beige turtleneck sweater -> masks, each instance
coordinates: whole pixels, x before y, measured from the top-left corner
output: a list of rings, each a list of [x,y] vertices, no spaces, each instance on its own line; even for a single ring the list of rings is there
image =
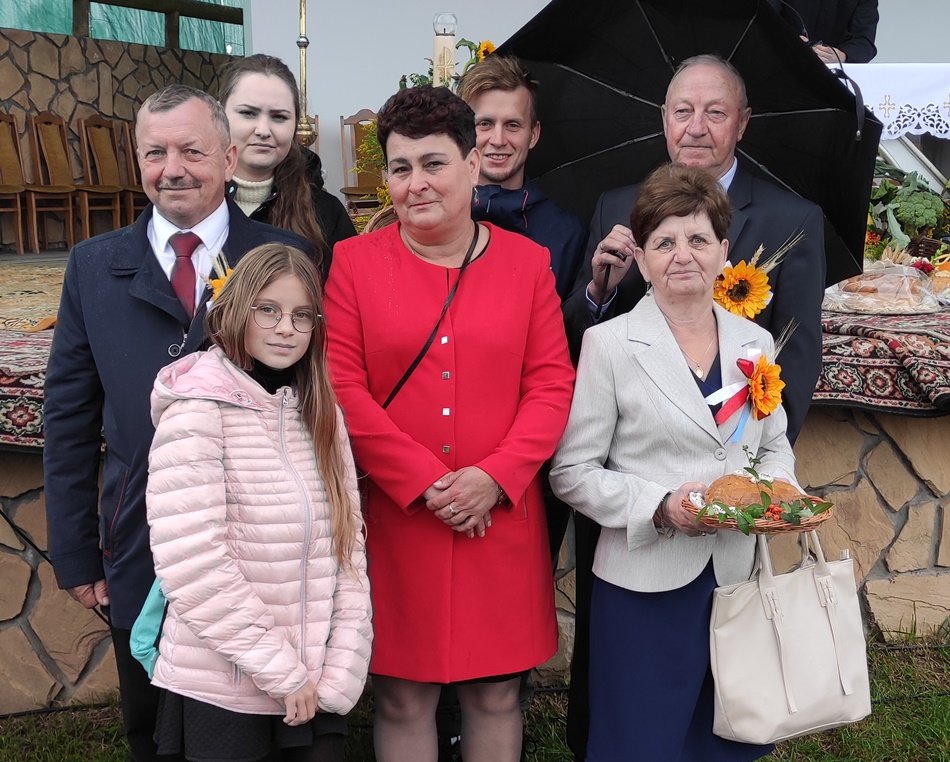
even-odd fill
[[[236,185],[233,199],[246,215],[250,216],[270,195],[274,183],[273,178],[263,181],[256,182],[243,180],[234,175],[233,179]]]

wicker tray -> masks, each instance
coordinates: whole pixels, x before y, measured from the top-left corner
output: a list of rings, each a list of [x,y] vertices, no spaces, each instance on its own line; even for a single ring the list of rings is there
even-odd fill
[[[757,534],[776,534],[799,533],[813,530],[832,517],[834,508],[830,508],[815,516],[802,519],[800,524],[794,524],[784,521],[775,521],[768,519],[755,519],[754,526],[750,526],[750,532]],[[735,531],[739,531],[737,521],[731,517],[722,522],[720,522],[717,514],[710,515],[706,514],[696,522],[701,526],[714,529],[723,529]],[[701,509],[688,500],[683,500],[681,505],[694,516],[698,516]],[[822,498],[808,496],[809,499],[815,502],[827,502]]]
[[[915,257],[925,257],[930,260],[936,253],[942,244],[942,241],[936,239],[924,237],[920,237],[911,240],[911,243],[906,247],[909,254]]]

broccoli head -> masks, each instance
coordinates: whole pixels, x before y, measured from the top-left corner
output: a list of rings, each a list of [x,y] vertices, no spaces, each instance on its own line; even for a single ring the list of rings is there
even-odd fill
[[[944,209],[942,199],[933,192],[920,190],[912,190],[906,193],[898,193],[898,203],[895,212],[895,216],[903,225],[905,230],[912,235],[919,233],[922,229],[935,227],[943,214]]]

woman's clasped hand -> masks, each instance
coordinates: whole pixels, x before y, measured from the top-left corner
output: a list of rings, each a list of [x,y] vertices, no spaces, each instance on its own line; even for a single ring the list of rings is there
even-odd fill
[[[447,525],[456,531],[464,532],[470,537],[484,537],[487,528],[491,527],[491,510],[498,502],[499,488],[496,482],[483,470],[472,465],[446,474],[423,493],[427,508]]]

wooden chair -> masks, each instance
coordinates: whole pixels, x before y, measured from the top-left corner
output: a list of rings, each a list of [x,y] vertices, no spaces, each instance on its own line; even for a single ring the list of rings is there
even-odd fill
[[[93,115],[79,121],[84,176],[89,180],[95,180],[96,186],[120,187],[122,206],[125,216],[125,224],[131,224],[135,217],[133,197],[136,193],[145,198],[141,186],[135,187],[123,181],[120,169],[118,131],[116,123],[99,115]]]
[[[125,157],[126,173],[126,186],[128,190],[122,194],[126,212],[126,224],[131,224],[145,208],[149,201],[142,188],[140,173],[137,156],[134,127],[131,122],[121,121],[123,138],[122,151]]]
[[[95,212],[104,212],[111,215],[112,226],[109,231],[121,227],[120,185],[99,185],[92,182],[92,178],[86,177],[86,183],[73,185],[72,172],[69,156],[65,122],[63,118],[48,111],[44,111],[30,117],[31,135],[33,139],[33,157],[35,176],[48,181],[42,184],[61,186],[72,185],[78,202],[81,236],[82,241],[92,236],[91,216]]]
[[[4,183],[11,182],[15,185],[25,187],[27,240],[29,251],[37,253],[48,247],[48,214],[62,214],[63,219],[65,243],[70,250],[75,242],[73,231],[73,187],[71,183],[63,186],[44,184],[25,183],[23,178],[22,163],[22,154],[19,143],[19,135],[14,116],[9,114],[0,114],[0,124],[3,128],[0,132],[0,140],[11,145],[13,149],[0,150],[5,157],[16,155],[16,161],[7,161],[4,157],[2,171]],[[39,225],[40,215],[43,215],[43,226]]]
[[[24,254],[24,248],[22,230],[23,224],[23,202],[26,190],[24,183],[17,134],[17,129],[14,116],[7,114],[0,114],[0,214],[14,214],[14,240],[17,254]]]
[[[349,206],[360,206],[358,202],[363,196],[373,196],[372,208],[379,203],[375,200],[376,188],[383,185],[383,178],[379,172],[358,172],[355,168],[359,155],[356,148],[362,143],[370,123],[375,121],[376,113],[368,109],[363,109],[348,117],[340,116],[341,141],[343,157],[344,180],[346,184],[341,190],[347,201]]]
[[[319,115],[308,115],[306,118],[313,131],[313,141],[309,146],[305,146],[305,149],[313,152],[319,154],[319,146],[320,134],[319,119]]]

